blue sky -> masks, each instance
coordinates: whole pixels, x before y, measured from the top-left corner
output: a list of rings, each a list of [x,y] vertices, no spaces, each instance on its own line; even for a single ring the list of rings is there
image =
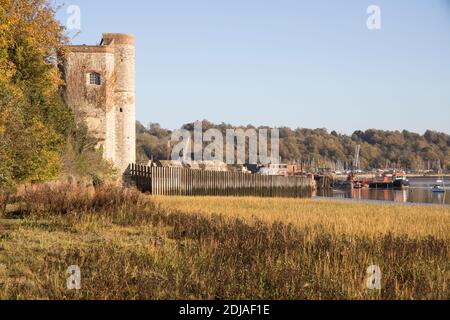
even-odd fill
[[[68,17],[64,9],[69,5],[78,5],[81,10],[81,33],[72,40],[76,44],[94,44],[100,41],[102,32],[135,33],[137,54],[137,119],[143,123],[158,122],[164,127],[177,128],[184,123],[204,119],[218,123],[223,122],[239,125],[247,124],[315,128],[323,127],[345,133],[372,128],[399,130],[405,129],[421,133],[428,129],[450,132],[450,0],[316,0],[312,1],[292,0],[90,0],[68,0],[57,14],[63,23]],[[381,30],[371,31],[366,27],[368,5],[378,5],[381,9]]]

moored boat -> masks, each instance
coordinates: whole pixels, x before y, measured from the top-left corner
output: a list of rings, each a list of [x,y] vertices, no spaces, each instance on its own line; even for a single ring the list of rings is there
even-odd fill
[[[437,193],[443,193],[445,192],[445,188],[443,186],[437,185],[432,188],[432,192]]]
[[[436,182],[437,184],[432,188],[432,192],[437,193],[445,193],[445,184],[443,176],[442,179],[437,180]]]
[[[369,184],[369,188],[376,189],[401,189],[409,186],[409,181],[405,172],[403,171],[395,171],[393,175],[384,175],[383,174],[382,179],[378,179],[372,180]]]
[[[394,188],[401,188],[408,187],[410,184],[405,171],[397,171],[393,176],[393,180]]]

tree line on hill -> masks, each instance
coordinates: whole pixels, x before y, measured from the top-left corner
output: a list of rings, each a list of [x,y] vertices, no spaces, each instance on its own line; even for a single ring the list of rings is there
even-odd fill
[[[428,130],[423,135],[407,131],[388,131],[372,129],[364,131],[356,131],[351,135],[339,134],[335,131],[329,132],[325,129],[308,129],[300,128],[294,129],[283,127],[279,129],[280,141],[280,156],[283,162],[303,164],[307,169],[312,170],[322,168],[328,168],[334,170],[343,170],[351,168],[353,162],[356,145],[361,145],[360,168],[366,170],[398,166],[416,172],[435,171],[448,169],[450,162],[449,148],[450,144],[450,135],[444,133]],[[160,160],[169,159],[171,146],[170,142],[172,131],[162,128],[158,123],[150,123],[147,127],[137,122],[137,157],[140,162],[145,162],[149,159]],[[216,124],[203,120],[203,130],[214,128],[219,130],[225,135],[227,129],[259,129],[268,127],[255,127],[251,125],[238,127],[234,127],[228,124]],[[183,128],[193,132],[194,124],[183,124]]]

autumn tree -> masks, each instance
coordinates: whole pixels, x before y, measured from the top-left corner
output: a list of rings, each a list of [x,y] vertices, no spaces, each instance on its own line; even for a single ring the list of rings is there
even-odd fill
[[[55,18],[54,10],[47,0],[0,0],[0,187],[4,190],[18,183],[34,180],[46,180],[56,177],[60,171],[61,157],[67,137],[73,126],[73,118],[70,111],[63,101],[60,94],[61,80],[57,63],[57,54],[62,51],[66,41],[63,28]]]

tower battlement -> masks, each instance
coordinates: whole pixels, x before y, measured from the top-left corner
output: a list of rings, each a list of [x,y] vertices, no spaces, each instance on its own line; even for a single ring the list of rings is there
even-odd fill
[[[111,161],[123,173],[130,163],[134,163],[136,159],[135,106],[135,57],[134,36],[127,34],[104,33],[99,45],[88,45],[67,46],[67,51],[63,60],[63,72],[65,83],[65,99],[74,112],[75,116],[83,118],[87,124],[89,132],[99,141],[97,147],[103,149],[104,158]]]

